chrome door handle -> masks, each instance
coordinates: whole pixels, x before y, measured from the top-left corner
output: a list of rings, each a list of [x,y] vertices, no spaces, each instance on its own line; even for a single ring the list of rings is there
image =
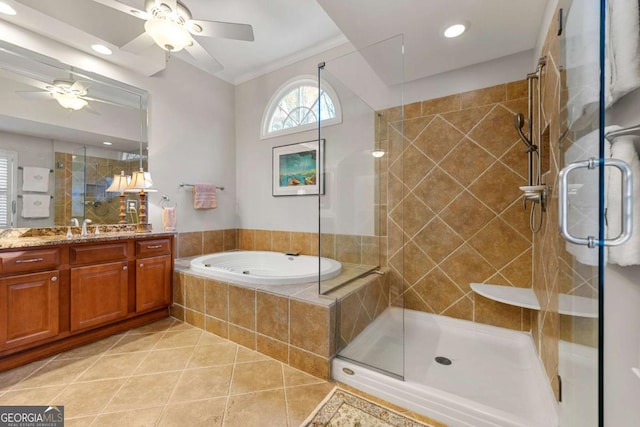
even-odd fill
[[[594,249],[598,244],[598,240],[595,236],[579,237],[571,235],[568,229],[568,175],[573,171],[581,168],[594,169],[599,166],[598,159],[592,158],[587,160],[573,163],[568,165],[559,172],[559,227],[561,235],[568,241],[575,244],[587,246]],[[613,239],[604,239],[603,246],[616,246],[621,245],[627,241],[631,236],[632,230],[633,206],[632,201],[633,187],[631,170],[626,162],[618,159],[604,159],[604,166],[616,167],[621,171],[622,177],[622,230],[620,235]]]
[[[631,168],[625,161],[618,159],[606,159],[604,165],[616,167],[620,170],[622,183],[621,190],[622,207],[621,212],[621,232],[616,238],[603,240],[604,246],[619,246],[627,242],[631,237],[633,230],[633,180]]]

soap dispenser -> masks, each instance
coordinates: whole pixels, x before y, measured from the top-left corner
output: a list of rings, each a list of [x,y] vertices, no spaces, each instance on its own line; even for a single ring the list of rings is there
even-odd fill
[[[67,239],[71,239],[73,236],[71,229],[71,228],[69,225],[66,233],[66,237]]]

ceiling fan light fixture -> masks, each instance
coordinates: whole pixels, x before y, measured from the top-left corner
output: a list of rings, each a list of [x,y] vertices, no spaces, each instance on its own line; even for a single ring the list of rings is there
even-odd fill
[[[73,94],[69,93],[54,93],[53,96],[60,105],[64,108],[73,110],[77,111],[88,105],[87,101]]]
[[[147,33],[153,38],[154,42],[164,49],[171,52],[179,51],[193,42],[190,34],[184,26],[169,19],[155,17],[146,21],[144,26]]]

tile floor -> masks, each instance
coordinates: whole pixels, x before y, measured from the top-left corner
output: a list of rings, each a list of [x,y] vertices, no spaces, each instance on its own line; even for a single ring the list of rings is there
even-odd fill
[[[65,426],[241,426],[298,426],[333,388],[334,384],[306,374],[261,354],[171,318],[167,318],[145,326],[0,374],[0,405],[28,404],[32,405],[55,404],[65,406]]]

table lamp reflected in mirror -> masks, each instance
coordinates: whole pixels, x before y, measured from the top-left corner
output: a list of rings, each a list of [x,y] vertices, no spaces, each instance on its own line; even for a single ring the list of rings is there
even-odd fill
[[[111,185],[104,191],[109,192],[114,192],[120,193],[119,218],[119,224],[123,224],[126,223],[125,204],[125,192],[129,187],[130,176],[126,176],[124,170],[118,175],[114,175]]]
[[[152,192],[157,190],[150,188],[154,185],[149,172],[144,172],[143,168],[139,168],[141,170],[133,172],[130,183],[127,188],[126,192],[139,192],[140,201],[139,210],[139,218],[136,232],[151,232],[151,227],[147,224],[146,203],[146,192]]]

